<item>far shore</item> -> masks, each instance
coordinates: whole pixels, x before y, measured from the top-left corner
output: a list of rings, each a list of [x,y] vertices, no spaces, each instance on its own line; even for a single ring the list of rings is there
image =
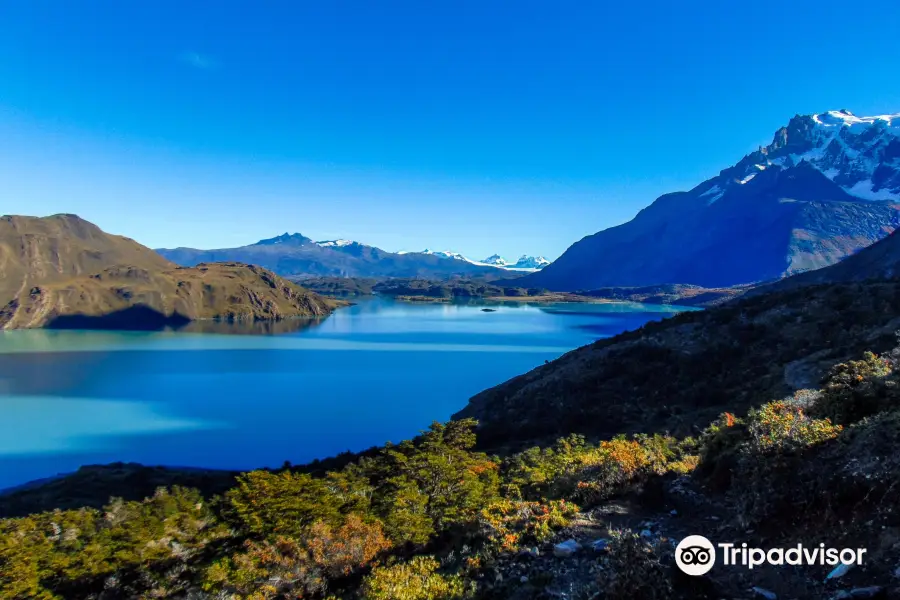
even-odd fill
[[[530,296],[492,296],[483,298],[484,301],[501,302],[551,303],[614,303],[619,301],[605,298],[586,296],[570,293],[561,292],[559,293],[552,293]]]
[[[438,296],[408,295],[386,296],[402,302],[419,303],[448,303],[456,301],[503,302],[532,303],[614,303],[623,301],[604,298],[586,296],[570,293],[560,292],[529,296],[466,296],[448,297]]]

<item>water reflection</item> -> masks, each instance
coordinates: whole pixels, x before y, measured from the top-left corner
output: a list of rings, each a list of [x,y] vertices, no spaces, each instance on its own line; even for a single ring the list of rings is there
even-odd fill
[[[294,333],[305,331],[320,326],[327,317],[315,317],[305,318],[300,317],[273,321],[269,320],[263,321],[228,321],[212,320],[194,321],[178,329],[179,332],[188,333],[220,334],[257,335],[268,335]]]

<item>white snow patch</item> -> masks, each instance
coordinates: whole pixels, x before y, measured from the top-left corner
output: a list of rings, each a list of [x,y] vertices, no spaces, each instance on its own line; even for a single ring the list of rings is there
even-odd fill
[[[889,133],[900,136],[900,113],[882,115],[858,117],[847,111],[828,111],[818,115],[813,115],[813,119],[816,124],[826,129],[839,129],[846,127],[853,133],[859,133],[876,124],[884,127]]]
[[[745,177],[738,182],[742,185],[745,184],[752,180],[757,174],[758,173],[751,173]]]
[[[721,187],[717,184],[716,184],[701,194],[700,193],[700,197],[703,197],[711,195],[716,194],[722,191]]]
[[[320,241],[315,243],[321,247],[342,247],[354,244],[355,242],[348,240],[338,239],[340,240]]]
[[[846,192],[861,199],[878,201],[881,200],[895,200],[900,199],[900,194],[893,193],[889,190],[883,189],[877,191],[873,190],[873,182],[867,179],[858,182],[852,186],[843,188]]]
[[[707,205],[711,205],[723,196],[725,192],[718,184],[716,184],[698,196],[701,197],[710,197],[707,201]]]

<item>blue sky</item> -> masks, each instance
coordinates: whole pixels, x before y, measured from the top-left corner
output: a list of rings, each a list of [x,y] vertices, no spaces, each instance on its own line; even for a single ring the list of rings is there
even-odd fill
[[[794,114],[846,108],[857,114],[900,113],[900,49],[895,40],[900,2],[771,1],[519,2],[224,1],[78,2],[0,2],[0,213],[27,214],[77,213],[106,229],[152,246],[228,247],[295,230],[316,239],[350,238],[389,249],[451,248],[479,258],[496,251],[510,257],[527,252],[555,257],[583,236],[627,220],[663,192],[690,188],[764,143]]]

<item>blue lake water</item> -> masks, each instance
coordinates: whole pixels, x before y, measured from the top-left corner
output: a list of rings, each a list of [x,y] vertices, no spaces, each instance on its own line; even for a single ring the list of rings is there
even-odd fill
[[[77,469],[80,465],[125,461],[166,465],[245,469],[280,465],[286,460],[296,463],[409,438],[434,420],[445,421],[475,394],[589,342],[671,315],[677,308],[632,304],[491,305],[497,312],[482,312],[483,305],[406,304],[385,299],[366,299],[321,321],[241,328],[224,324],[197,324],[177,332],[102,332],[29,330],[0,333],[0,489]]]

